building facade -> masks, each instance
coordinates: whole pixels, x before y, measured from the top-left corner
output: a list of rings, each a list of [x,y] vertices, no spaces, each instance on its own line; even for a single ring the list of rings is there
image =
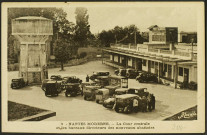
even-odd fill
[[[110,59],[104,59],[103,61],[104,63],[117,68],[132,68],[136,69],[140,71],[154,73],[152,74],[157,74],[159,81],[164,83],[167,82],[171,85],[177,87],[177,83],[181,83],[185,81],[189,83],[189,82],[194,81],[192,82],[197,82],[197,46],[194,46],[192,51],[192,46],[185,44],[180,45],[177,43],[178,39],[177,33],[178,29],[173,27],[161,28],[155,26],[149,28],[150,32],[149,33],[149,42],[141,44],[133,45],[113,44],[108,48],[104,48],[103,51],[106,54],[110,55]]]

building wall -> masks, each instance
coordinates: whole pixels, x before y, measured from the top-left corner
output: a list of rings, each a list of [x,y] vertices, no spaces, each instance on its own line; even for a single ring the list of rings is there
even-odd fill
[[[118,55],[114,55],[114,62],[118,62]]]
[[[128,57],[128,66],[132,67],[132,58]]]
[[[113,59],[113,55],[111,53],[110,55],[110,61],[114,60]]]

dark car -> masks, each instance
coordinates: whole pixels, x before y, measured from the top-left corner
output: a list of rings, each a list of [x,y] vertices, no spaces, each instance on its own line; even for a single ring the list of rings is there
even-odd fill
[[[26,86],[26,84],[23,78],[15,78],[17,79],[12,79],[11,88],[14,89],[14,88],[18,89]]]
[[[83,83],[81,82],[83,81],[75,76],[66,76],[68,77],[63,77],[63,81],[62,82],[63,84],[72,83],[80,83],[78,84]]]
[[[127,70],[126,68],[126,77],[130,78],[131,79],[135,79],[139,74],[141,72],[135,69],[128,68]]]
[[[50,79],[46,79],[42,81],[42,85],[41,86],[42,90],[44,90],[44,92],[46,88],[46,84],[49,80],[50,82]]]
[[[157,75],[151,73],[143,72],[144,73],[140,73],[136,78],[136,80],[140,82],[140,83],[147,82],[153,82],[157,83],[158,81]]]
[[[58,95],[61,91],[62,90],[61,87],[61,83],[59,83],[56,81],[51,80],[51,81],[46,82],[45,87],[45,96],[58,96]]]
[[[117,95],[115,101],[115,108],[114,108],[117,113],[121,113],[119,112],[125,113],[129,113],[133,112],[134,108],[133,107],[133,100],[136,99],[140,102],[141,99],[142,98],[137,95],[133,94],[124,94],[122,95]]]
[[[49,78],[52,80],[56,80],[58,81],[62,80],[61,76],[59,75],[53,75]]]
[[[110,73],[108,72],[102,71],[104,72],[98,72],[92,73],[94,74],[90,76],[90,79],[93,80],[97,79],[97,77],[102,76],[109,76]]]
[[[64,85],[65,87],[66,92],[65,90],[65,96],[68,97],[69,96],[73,97],[78,95],[81,94],[80,84],[78,83],[69,83]]]

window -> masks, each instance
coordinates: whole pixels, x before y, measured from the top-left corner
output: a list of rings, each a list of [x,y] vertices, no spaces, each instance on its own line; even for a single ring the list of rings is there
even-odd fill
[[[146,60],[141,61],[144,63],[142,63],[144,67],[145,65],[146,67]]]
[[[183,76],[183,68],[181,67],[179,67],[179,76]]]
[[[152,35],[152,41],[165,41],[165,35]]]
[[[167,72],[167,64],[164,64],[164,72]]]
[[[154,61],[151,61],[151,68],[154,68]]]

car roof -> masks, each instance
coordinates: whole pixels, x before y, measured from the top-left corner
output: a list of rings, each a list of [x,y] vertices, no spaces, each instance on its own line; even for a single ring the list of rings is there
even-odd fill
[[[124,94],[122,95],[117,95],[116,98],[121,98],[125,99],[135,97],[140,97],[138,95],[132,94]]]
[[[23,79],[23,77],[17,77],[15,78],[14,78],[11,80],[16,79]]]
[[[109,86],[105,86],[105,88],[109,89],[112,88],[116,88],[120,86],[114,85],[107,85]]]
[[[119,88],[115,90],[116,92],[119,91],[121,92],[126,91],[129,89],[127,88]]]
[[[79,83],[68,83],[63,85],[67,86],[68,84],[68,86],[75,85],[79,85]]]
[[[107,76],[98,76],[97,78],[107,79],[109,77]]]
[[[100,91],[110,91],[107,89],[103,88],[101,89],[97,89]]]
[[[136,89],[137,90],[146,89],[148,88],[142,87],[131,87],[127,89]]]
[[[58,81],[52,80],[47,81],[49,82],[45,82],[48,83],[56,83]]]

